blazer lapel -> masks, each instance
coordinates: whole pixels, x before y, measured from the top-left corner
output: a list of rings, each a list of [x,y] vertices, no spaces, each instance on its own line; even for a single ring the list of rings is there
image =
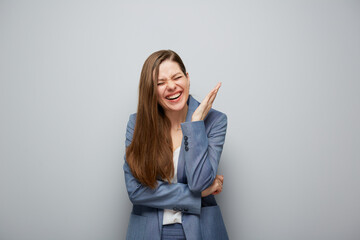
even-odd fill
[[[178,182],[181,183],[187,183],[187,180],[185,174],[185,167],[184,150],[184,146],[182,141],[181,145],[178,162],[177,177]],[[190,122],[191,120],[191,118],[195,110],[196,110],[200,103],[194,99],[190,94],[187,102],[188,106],[188,110],[185,122]]]

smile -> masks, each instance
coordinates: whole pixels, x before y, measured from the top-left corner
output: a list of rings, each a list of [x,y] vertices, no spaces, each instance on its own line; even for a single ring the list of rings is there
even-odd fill
[[[170,100],[174,100],[179,98],[181,96],[182,92],[179,92],[175,94],[170,96],[167,96],[166,99]]]

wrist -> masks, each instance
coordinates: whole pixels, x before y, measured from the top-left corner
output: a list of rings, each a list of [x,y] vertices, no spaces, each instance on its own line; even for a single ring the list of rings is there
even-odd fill
[[[201,197],[205,197],[209,195],[210,194],[208,190],[209,189],[205,189],[205,190],[201,192]]]
[[[200,121],[203,120],[199,117],[192,117],[191,121],[193,122],[198,121]]]

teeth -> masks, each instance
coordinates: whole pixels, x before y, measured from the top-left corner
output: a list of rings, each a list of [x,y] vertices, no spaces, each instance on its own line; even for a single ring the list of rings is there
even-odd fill
[[[168,98],[166,99],[172,100],[178,98],[181,94],[182,93],[178,93],[173,95],[165,98]]]

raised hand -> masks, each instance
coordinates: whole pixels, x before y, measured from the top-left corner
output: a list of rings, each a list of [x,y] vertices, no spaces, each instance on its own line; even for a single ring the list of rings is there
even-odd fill
[[[204,99],[195,111],[192,116],[192,121],[199,121],[204,120],[209,111],[210,110],[215,99],[218,91],[221,85],[221,82],[220,82],[214,87],[216,88],[212,89],[209,93]]]
[[[216,175],[216,177],[213,182],[211,186],[210,186],[206,189],[203,192],[202,190],[201,196],[204,197],[205,197],[211,194],[216,195],[220,193],[221,193],[223,185],[223,179],[224,179],[223,175]]]

